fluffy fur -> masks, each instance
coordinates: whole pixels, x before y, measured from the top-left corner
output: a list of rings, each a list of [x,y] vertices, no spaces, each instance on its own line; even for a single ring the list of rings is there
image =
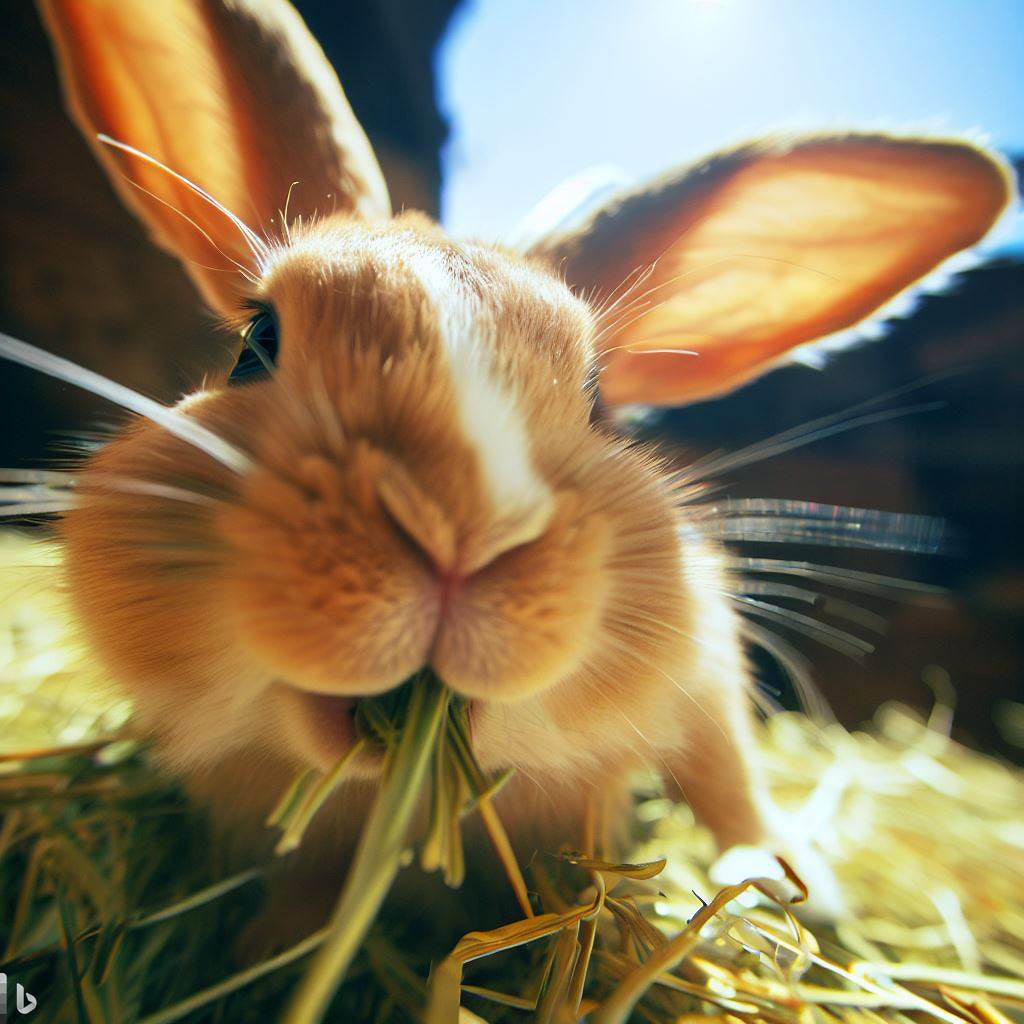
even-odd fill
[[[715,594],[725,588],[708,553],[677,541],[675,496],[654,458],[591,422],[592,312],[551,274],[513,255],[450,242],[414,217],[374,229],[345,222],[321,224],[274,257],[257,295],[279,315],[283,348],[276,373],[268,381],[188,398],[189,413],[250,455],[255,468],[241,479],[157,428],[143,427],[103,448],[80,478],[80,505],[63,522],[71,585],[92,640],[130,688],[145,722],[180,767],[209,766],[234,747],[294,766],[305,760],[325,769],[350,745],[353,698],[391,688],[428,660],[455,690],[474,700],[474,736],[488,768],[522,767],[550,792],[595,783],[639,760],[674,761],[673,774],[688,778],[690,760],[736,761],[744,744],[729,736],[727,706],[745,708],[745,679],[733,623]],[[522,508],[495,500],[478,444],[462,430],[449,345],[439,324],[454,321],[472,301],[482,360],[532,432],[524,459],[543,484]],[[141,480],[201,494],[202,504],[111,490],[105,480]],[[425,260],[451,280],[446,290],[424,286],[419,268]]]
[[[393,687],[426,662],[472,703],[473,741],[486,768],[520,768],[520,781],[503,795],[510,828],[523,838],[548,821],[547,842],[574,841],[588,792],[620,785],[631,764],[659,765],[725,846],[769,837],[753,767],[746,666],[716,547],[680,524],[686,514],[656,458],[615,434],[594,415],[595,379],[607,401],[668,401],[716,395],[765,369],[786,349],[851,323],[989,229],[1009,195],[1002,164],[967,144],[854,136],[753,145],[612,200],[582,225],[561,229],[525,254],[453,240],[417,214],[388,219],[378,173],[327,62],[285,2],[174,0],[154,21],[142,0],[44,3],[74,113],[91,138],[99,130],[146,150],[105,150],[106,165],[145,187],[120,186],[160,241],[178,253],[216,311],[240,325],[254,303],[273,309],[281,332],[279,364],[268,379],[234,387],[217,380],[179,408],[247,455],[252,468],[237,474],[153,424],[133,426],[95,455],[80,474],[77,506],[62,524],[72,593],[93,645],[134,699],[142,726],[227,816],[255,823],[301,765],[325,769],[353,743],[353,702]],[[339,820],[356,829],[360,799],[351,787],[323,817],[306,857],[335,865]],[[238,222],[251,210],[258,228],[281,224],[275,239]],[[293,178],[297,202],[307,216],[284,216]],[[368,757],[359,768],[368,779],[379,767]]]

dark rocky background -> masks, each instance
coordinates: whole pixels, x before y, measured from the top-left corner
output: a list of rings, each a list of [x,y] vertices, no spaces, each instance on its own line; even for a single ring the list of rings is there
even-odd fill
[[[924,377],[954,371],[915,395],[889,404],[939,400],[943,407],[840,436],[745,469],[730,482],[729,494],[799,498],[944,516],[959,537],[959,551],[947,557],[875,556],[808,549],[787,554],[927,580],[950,588],[940,606],[896,605],[885,609],[892,626],[876,652],[861,666],[803,639],[797,645],[813,658],[821,687],[844,722],[857,723],[889,696],[927,708],[932,698],[921,674],[931,664],[947,670],[959,697],[957,720],[961,732],[988,748],[1020,758],[995,723],[1005,700],[1024,700],[1024,541],[1020,526],[1024,469],[1024,262],[1005,257],[959,278],[946,293],[925,298],[913,316],[894,324],[883,340],[837,356],[825,373],[788,367],[722,401],[672,412],[656,428],[693,452],[730,449]],[[231,339],[216,334],[175,262],[152,247],[115,198],[63,111],[47,44],[31,3],[7,4],[0,49],[0,328],[157,397],[169,401],[228,359]],[[433,53],[456,4],[451,0],[377,0],[371,3],[302,0],[297,4],[339,71],[350,100],[379,154],[396,205],[436,211],[440,181],[439,149],[448,131],[436,105]],[[0,465],[39,465],[52,458],[66,434],[112,418],[111,412],[80,392],[5,364],[0,365]],[[785,686],[769,672],[769,685]]]

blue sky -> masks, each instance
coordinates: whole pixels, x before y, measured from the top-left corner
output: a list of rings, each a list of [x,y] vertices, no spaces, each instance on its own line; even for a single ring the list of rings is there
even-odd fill
[[[614,164],[637,178],[774,127],[819,129],[850,127],[979,133],[998,147],[1024,153],[1024,0],[470,0],[458,17],[439,54],[442,105],[453,124],[445,159],[443,218],[453,233],[493,237],[513,226],[546,191],[571,174],[591,165]]]

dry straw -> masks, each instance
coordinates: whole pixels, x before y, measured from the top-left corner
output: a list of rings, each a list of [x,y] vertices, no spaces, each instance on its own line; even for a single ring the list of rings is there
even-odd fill
[[[384,779],[349,880],[329,925],[276,956],[238,971],[231,948],[259,908],[258,885],[268,865],[226,873],[201,819],[136,745],[115,735],[128,710],[111,700],[87,655],[71,642],[51,551],[15,537],[0,537],[0,969],[40,998],[34,1019],[48,1024],[217,1020],[491,1022],[725,1024],[1000,1024],[1024,1020],[1024,781],[1020,771],[952,741],[950,700],[941,700],[927,720],[900,705],[883,708],[866,730],[820,729],[799,715],[778,715],[763,730],[763,768],[775,799],[792,813],[794,844],[815,841],[840,880],[848,912],[835,922],[811,924],[791,900],[800,893],[796,880],[755,878],[731,888],[713,884],[715,851],[687,809],[654,795],[640,801],[634,819],[635,864],[551,851],[520,874],[492,798],[503,780],[487,779],[475,763],[464,708],[428,675],[383,702],[367,702],[360,711],[361,744],[386,747]],[[456,886],[465,874],[460,821],[480,812],[521,906],[522,918],[493,931],[472,933],[450,949],[431,948],[397,925],[371,922],[411,842],[424,866]],[[328,777],[298,778],[272,815],[284,851],[295,846],[321,802],[344,780],[350,758]],[[408,835],[407,823],[418,801],[430,801],[425,835]],[[1010,731],[1024,709],[1013,705],[1006,718]]]

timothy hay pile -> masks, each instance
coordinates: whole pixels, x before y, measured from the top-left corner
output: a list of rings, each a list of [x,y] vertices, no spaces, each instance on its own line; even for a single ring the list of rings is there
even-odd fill
[[[949,710],[940,702],[928,722],[899,705],[884,707],[865,731],[819,730],[798,714],[776,716],[763,731],[765,773],[777,802],[795,813],[794,842],[817,840],[841,881],[848,912],[837,924],[798,923],[773,901],[771,883],[719,895],[710,840],[685,808],[651,795],[637,805],[635,863],[668,861],[660,874],[626,865],[571,867],[556,857],[540,859],[527,876],[540,916],[505,932],[460,943],[459,950],[431,949],[396,924],[373,929],[327,1019],[342,1021],[452,1020],[462,978],[462,1021],[635,1021],[659,1024],[707,1019],[803,1024],[940,1021],[991,1024],[1024,1019],[1024,774],[949,740]],[[0,946],[11,998],[18,982],[39,1000],[30,1020],[56,1024],[110,1021],[277,1021],[318,938],[239,973],[232,949],[260,905],[262,867],[229,876],[199,814],[148,763],[145,751],[115,736],[130,710],[114,699],[70,633],[53,550],[12,534],[0,536]],[[469,962],[474,954],[533,936],[542,937],[496,957]]]

